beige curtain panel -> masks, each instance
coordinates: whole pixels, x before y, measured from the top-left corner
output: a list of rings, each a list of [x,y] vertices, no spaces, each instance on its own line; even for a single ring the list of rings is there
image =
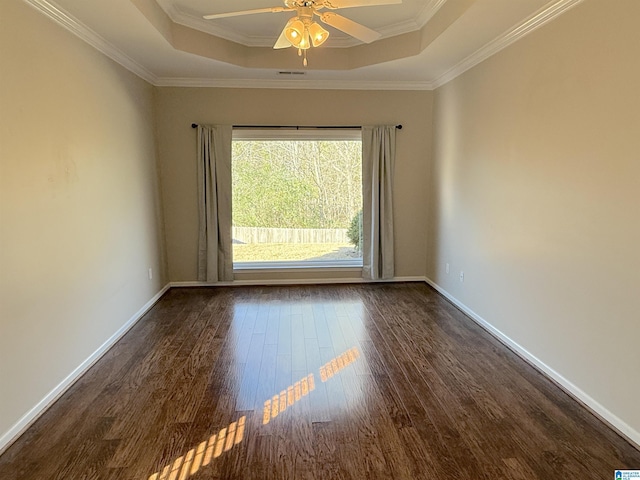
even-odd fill
[[[394,277],[394,238],[392,194],[396,144],[396,125],[391,126],[366,126],[362,127],[363,177],[363,278],[371,280],[379,280],[390,279]]]
[[[233,281],[231,222],[231,161],[232,129],[231,125],[217,125],[213,126],[199,125],[197,129],[198,155],[198,190],[199,212],[198,269],[198,281],[213,283],[221,281]]]

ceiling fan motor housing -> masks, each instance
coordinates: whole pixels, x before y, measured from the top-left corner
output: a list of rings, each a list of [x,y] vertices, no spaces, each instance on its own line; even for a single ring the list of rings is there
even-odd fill
[[[322,6],[322,1],[317,2],[314,0],[285,0],[285,5],[290,8],[309,8],[318,7]]]

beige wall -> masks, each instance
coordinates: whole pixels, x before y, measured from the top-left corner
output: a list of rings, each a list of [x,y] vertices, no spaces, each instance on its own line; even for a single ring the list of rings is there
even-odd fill
[[[434,110],[435,137],[432,212],[430,222],[428,276],[458,300],[592,398],[629,427],[626,432],[640,442],[640,381],[640,214],[640,28],[640,4],[637,0],[587,1],[436,91]],[[465,271],[464,284],[459,281],[459,271]],[[451,267],[450,275],[444,272],[447,261]]]
[[[197,233],[196,133],[190,123],[281,125],[349,125],[402,123],[404,127],[397,135],[397,161],[395,173],[396,255],[396,276],[425,276],[426,218],[416,214],[416,205],[425,205],[428,199],[425,185],[428,175],[430,156],[432,92],[388,91],[336,91],[185,88],[158,88],[157,98],[159,150],[165,210],[169,274],[171,281],[195,281],[197,276],[196,267]],[[270,278],[285,279],[294,277],[284,273]],[[245,274],[237,277],[242,279],[265,278]],[[328,272],[325,276],[337,277],[336,272]]]
[[[152,87],[18,0],[0,1],[0,438],[8,432],[18,421],[81,364],[161,290],[166,280],[162,273],[162,241],[155,155]],[[155,273],[153,280],[147,279],[150,266]]]

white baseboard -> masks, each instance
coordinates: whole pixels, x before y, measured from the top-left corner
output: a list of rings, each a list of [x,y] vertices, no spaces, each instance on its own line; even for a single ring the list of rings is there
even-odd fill
[[[464,313],[502,343],[552,381],[559,387],[637,448],[640,449],[640,433],[634,429],[599,403],[589,395],[510,338],[492,325],[483,318],[454,297],[443,288],[429,278],[425,278],[426,283],[432,287]]]
[[[221,282],[213,283],[193,281],[173,282],[169,283],[171,287],[194,287],[249,286],[265,286],[288,285],[332,284],[353,284],[374,283],[397,282],[424,282],[426,277],[420,276],[403,276],[385,280],[367,280],[360,278],[330,278],[308,279],[267,279],[245,280],[238,280],[231,282]]]
[[[144,316],[171,286],[167,284],[117,331],[50,392],[7,431],[0,436],[0,455],[14,442],[61,396],[92,366],[124,335],[136,324],[138,320]]]

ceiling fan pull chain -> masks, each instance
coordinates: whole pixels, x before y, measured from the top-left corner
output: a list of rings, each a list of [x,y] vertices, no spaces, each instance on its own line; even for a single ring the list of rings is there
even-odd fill
[[[308,64],[307,59],[307,51],[305,48],[304,53],[303,65],[305,68]]]

